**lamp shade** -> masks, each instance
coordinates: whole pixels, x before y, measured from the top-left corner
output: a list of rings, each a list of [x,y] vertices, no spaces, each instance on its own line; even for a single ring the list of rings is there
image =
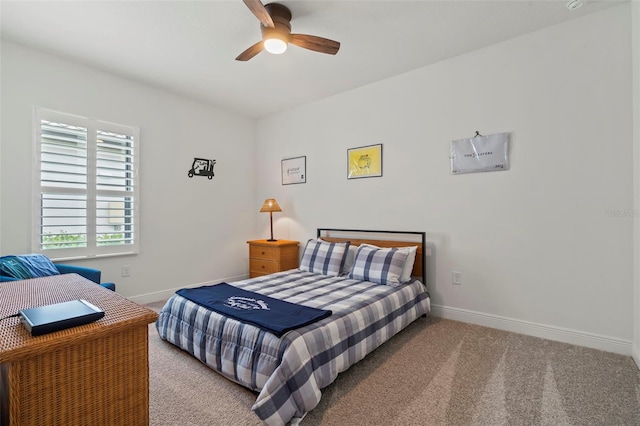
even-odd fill
[[[260,210],[260,212],[282,212],[282,210],[275,199],[271,198],[272,199],[266,199],[263,204]]]
[[[273,225],[272,212],[281,212],[282,210],[275,199],[271,198],[272,199],[266,199],[261,207],[260,212],[270,212],[270,231],[271,237],[268,241],[277,241],[273,237]]]

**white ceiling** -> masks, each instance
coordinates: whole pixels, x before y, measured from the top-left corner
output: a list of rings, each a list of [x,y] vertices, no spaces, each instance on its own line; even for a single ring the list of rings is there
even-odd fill
[[[1,0],[1,34],[4,39],[41,49],[96,68],[178,93],[251,117],[258,118],[383,79],[618,4],[618,0],[597,1],[587,0],[583,6],[571,12],[566,6],[567,0],[447,0],[381,1],[377,0],[319,1],[311,0],[279,1],[292,10],[292,32],[321,36],[342,42],[337,56],[316,53],[292,45],[284,55],[273,55],[263,52],[248,62],[235,61],[236,56],[260,39],[259,23],[241,0],[141,1],[13,1]]]

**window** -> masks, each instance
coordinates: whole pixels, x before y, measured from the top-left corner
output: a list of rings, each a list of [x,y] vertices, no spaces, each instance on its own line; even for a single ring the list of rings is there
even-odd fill
[[[138,205],[138,158],[139,132],[137,128],[36,108],[35,113],[35,146],[34,191],[32,252],[45,254],[52,259],[77,258],[137,253],[139,236]]]

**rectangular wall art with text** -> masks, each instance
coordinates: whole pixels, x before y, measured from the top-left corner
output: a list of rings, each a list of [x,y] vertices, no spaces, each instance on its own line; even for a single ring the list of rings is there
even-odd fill
[[[484,136],[476,132],[476,136],[471,138],[452,141],[450,147],[450,154],[451,174],[459,174],[509,170],[508,146],[509,144],[509,133],[501,133]]]
[[[284,159],[281,162],[282,181],[282,185],[296,184],[301,183],[306,183],[306,156]]]

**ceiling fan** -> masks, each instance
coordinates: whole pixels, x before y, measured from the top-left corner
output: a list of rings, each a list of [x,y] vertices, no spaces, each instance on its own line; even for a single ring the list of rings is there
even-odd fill
[[[277,3],[271,3],[263,5],[260,0],[243,0],[252,13],[257,17],[261,24],[262,40],[248,48],[235,59],[241,61],[246,61],[252,58],[264,49],[271,53],[280,54],[286,51],[288,43],[296,45],[300,47],[318,52],[335,55],[341,46],[339,42],[317,36],[301,34],[291,34],[291,28],[290,21],[292,17],[291,11],[284,5]]]

